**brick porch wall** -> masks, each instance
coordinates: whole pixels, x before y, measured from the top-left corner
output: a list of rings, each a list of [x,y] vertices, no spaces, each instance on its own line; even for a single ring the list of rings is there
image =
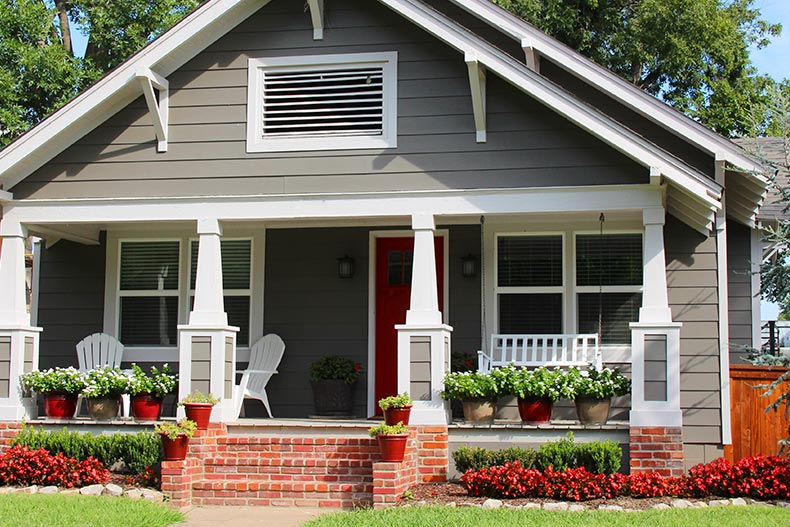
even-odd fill
[[[0,422],[0,453],[2,453],[9,448],[12,439],[18,434],[22,427],[22,423],[16,422]]]
[[[630,432],[630,473],[647,472],[657,472],[664,476],[680,476],[684,474],[684,457],[682,437],[682,428],[677,427],[631,427]]]

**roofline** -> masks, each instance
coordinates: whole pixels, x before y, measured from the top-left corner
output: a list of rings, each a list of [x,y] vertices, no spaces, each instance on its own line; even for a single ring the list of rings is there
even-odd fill
[[[632,84],[563,43],[551,37],[512,13],[487,0],[449,0],[478,18],[498,29],[520,43],[526,40],[543,55],[557,63],[561,67],[575,76],[596,86],[615,99],[627,105],[645,117],[674,134],[687,140],[711,154],[747,172],[762,172],[763,166],[742,153],[739,147],[726,138],[713,131]]]

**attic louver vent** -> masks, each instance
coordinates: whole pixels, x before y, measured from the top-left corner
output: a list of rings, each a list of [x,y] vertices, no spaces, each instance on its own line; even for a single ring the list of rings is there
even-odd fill
[[[265,72],[263,80],[263,138],[302,136],[362,135],[369,136],[381,136],[383,132],[384,110],[384,72],[382,66],[365,66],[356,68],[282,72]]]

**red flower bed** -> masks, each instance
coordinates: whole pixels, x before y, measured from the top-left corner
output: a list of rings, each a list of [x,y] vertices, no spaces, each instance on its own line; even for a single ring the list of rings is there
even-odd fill
[[[591,474],[583,468],[570,469],[563,472],[556,472],[550,467],[543,472],[522,467],[519,462],[467,472],[462,476],[461,481],[470,495],[497,498],[546,498],[577,501],[614,498],[620,496],[647,498],[667,496],[686,497],[724,496],[729,497],[745,496],[760,499],[790,499],[790,460],[784,458],[756,456],[744,459],[733,465],[723,459],[691,468],[689,474],[678,478],[661,476],[657,473],[613,474]]]
[[[93,484],[104,483],[109,479],[109,472],[101,462],[92,457],[80,462],[73,458],[69,458],[61,453],[54,455],[43,449],[32,450],[25,446],[15,446],[0,455],[0,485],[17,485],[21,486],[40,485],[53,485],[63,487],[79,487]]]

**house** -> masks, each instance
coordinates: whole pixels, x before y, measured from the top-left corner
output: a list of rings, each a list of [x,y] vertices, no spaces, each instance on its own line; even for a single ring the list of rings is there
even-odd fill
[[[338,353],[362,362],[365,380],[356,390],[356,416],[373,416],[378,397],[407,389],[416,400],[413,421],[447,440],[448,408],[438,395],[451,354],[486,349],[493,333],[544,334],[596,332],[601,317],[603,361],[631,372],[634,384],[622,426],[598,431],[620,433],[631,449],[631,470],[661,469],[669,473],[718,457],[731,439],[728,379],[731,338],[756,338],[754,292],[731,287],[728,271],[752,251],[755,216],[768,184],[758,164],[733,143],[684,116],[486,0],[209,0],[191,15],[0,153],[3,252],[0,257],[0,373],[0,418],[13,421],[23,417],[15,382],[23,369],[74,364],[74,343],[95,330],[115,335],[127,346],[125,361],[179,363],[182,395],[197,387],[224,396],[212,418],[233,427],[233,365],[245,365],[250,343],[271,331],[282,336],[288,348],[268,391],[276,417],[306,418],[311,412],[307,365],[327,353]],[[34,327],[24,308],[24,237],[31,233],[42,238]],[[352,278],[338,277],[338,259],[354,264]],[[640,448],[647,442],[662,443],[661,452]],[[462,274],[462,261],[474,268]]]

